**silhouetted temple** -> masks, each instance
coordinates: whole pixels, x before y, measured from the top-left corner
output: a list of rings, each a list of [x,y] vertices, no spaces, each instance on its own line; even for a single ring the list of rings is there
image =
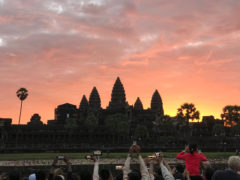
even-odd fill
[[[158,91],[156,89],[152,97],[151,104],[151,109],[156,112],[160,114],[161,115],[165,114],[164,113],[163,109],[163,105],[162,100]]]
[[[80,126],[83,125],[89,116],[89,114],[93,115],[98,121],[98,125],[103,125],[106,118],[113,114],[119,113],[124,115],[129,123],[131,127],[135,128],[139,123],[149,121],[148,125],[157,117],[164,117],[163,104],[160,95],[157,90],[153,93],[151,104],[151,109],[145,110],[139,97],[137,99],[134,106],[130,106],[126,100],[126,96],[125,92],[124,87],[119,77],[117,77],[113,87],[111,95],[111,99],[107,108],[102,110],[101,105],[101,100],[100,96],[96,87],[93,88],[90,94],[89,102],[84,94],[80,103],[79,109],[77,109],[75,105],[67,104],[59,105],[55,110],[55,120],[49,121],[48,120],[48,124],[65,124],[68,119],[75,119]],[[134,129],[131,130],[134,132]]]
[[[34,114],[26,125],[11,125],[12,120],[0,118],[0,150],[5,151],[30,151],[57,150],[61,149],[66,150],[84,150],[99,147],[103,149],[107,149],[111,147],[122,148],[127,148],[133,139],[141,139],[146,148],[159,150],[159,145],[162,149],[181,149],[186,142],[193,138],[204,148],[215,149],[219,143],[226,143],[230,147],[230,140],[221,138],[216,140],[216,136],[221,136],[225,133],[222,121],[216,121],[213,116],[204,117],[202,123],[197,123],[188,127],[184,126],[176,117],[165,116],[162,99],[157,89],[153,93],[151,101],[150,108],[144,109],[143,104],[138,96],[133,106],[127,103],[124,86],[118,76],[112,89],[111,99],[106,109],[101,108],[101,98],[96,87],[93,87],[88,100],[84,94],[78,106],[67,103],[60,105],[55,109],[55,116],[54,120],[48,120],[47,125],[42,123],[41,118],[38,114]],[[206,148],[206,142],[203,137],[212,142]],[[231,143],[235,143],[238,139],[231,139]]]
[[[89,108],[92,110],[100,110],[101,108],[101,102],[99,94],[95,86],[92,90],[92,91],[89,98]]]
[[[141,101],[139,97],[138,97],[134,105],[134,110],[142,111],[143,110],[143,106]]]
[[[109,106],[106,108],[109,109],[116,111],[121,111],[126,109],[127,107],[128,109],[128,103],[126,101],[126,97],[124,88],[122,83],[121,82],[119,77],[117,77],[117,80],[116,80],[112,90],[111,99],[110,103],[109,101]]]

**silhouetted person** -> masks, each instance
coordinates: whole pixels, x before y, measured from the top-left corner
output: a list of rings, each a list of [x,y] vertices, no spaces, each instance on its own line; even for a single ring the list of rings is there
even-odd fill
[[[80,179],[81,180],[92,180],[92,172],[85,170],[84,170],[79,173]]]
[[[40,170],[35,173],[36,175],[36,180],[46,180],[46,173],[43,171]]]
[[[240,180],[240,175],[238,173],[240,170],[240,157],[238,156],[232,156],[230,157],[229,158],[228,163],[229,169],[223,170],[217,170],[214,174],[212,178],[212,180]]]
[[[15,170],[14,170],[8,173],[8,180],[20,180],[20,175],[19,171]]]
[[[187,146],[186,146],[184,151],[180,152],[176,157],[177,159],[181,159],[185,161],[185,164],[186,168],[188,171],[191,178],[191,180],[202,180],[200,173],[199,167],[201,162],[204,161],[208,161],[206,157],[201,153],[198,153],[198,149],[196,144],[191,144]]]
[[[103,169],[99,172],[99,176],[101,180],[113,180],[113,178],[111,172],[107,169]]]

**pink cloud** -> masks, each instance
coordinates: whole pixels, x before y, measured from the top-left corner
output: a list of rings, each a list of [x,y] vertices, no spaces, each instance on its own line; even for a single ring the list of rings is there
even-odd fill
[[[4,39],[6,46],[0,46],[0,88],[1,94],[0,117],[12,117],[17,122],[19,107],[19,101],[15,95],[16,90],[23,86],[30,90],[29,98],[24,102],[23,121],[27,123],[33,113],[39,113],[44,121],[53,118],[54,107],[62,103],[69,102],[78,105],[83,94],[89,95],[93,86],[97,86],[102,99],[103,108],[107,105],[111,94],[111,89],[116,77],[120,76],[124,84],[129,103],[133,105],[138,95],[142,99],[145,108],[149,107],[153,90],[158,89],[164,101],[165,112],[169,114],[174,115],[178,107],[185,102],[194,102],[202,114],[214,114],[218,118],[224,105],[238,103],[235,98],[239,93],[240,43],[240,30],[239,17],[240,2],[233,0],[227,1],[199,1],[195,0],[171,1],[153,0],[147,1],[135,0],[90,2],[86,1],[59,1],[55,2],[48,0],[20,1],[9,0],[0,5],[0,38]]]

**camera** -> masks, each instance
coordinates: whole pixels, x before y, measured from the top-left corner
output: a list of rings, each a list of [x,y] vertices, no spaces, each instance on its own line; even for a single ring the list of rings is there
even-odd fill
[[[61,160],[65,159],[65,156],[57,156],[57,159]]]
[[[123,168],[123,166],[119,165],[114,167],[116,168],[114,169],[118,170],[122,170]]]
[[[97,151],[93,151],[93,155],[96,156],[102,156],[102,152],[99,150],[95,150]]]

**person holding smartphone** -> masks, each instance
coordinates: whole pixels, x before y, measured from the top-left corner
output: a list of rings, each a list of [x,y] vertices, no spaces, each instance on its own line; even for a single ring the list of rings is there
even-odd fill
[[[113,177],[111,171],[110,171],[107,169],[103,169],[99,171],[99,156],[97,156],[95,155],[97,154],[93,155],[91,159],[94,161],[93,179],[94,180],[100,180],[98,179],[105,180],[113,180]]]
[[[63,170],[61,168],[57,167],[58,161],[62,160],[63,161],[66,163],[67,169],[67,178],[68,180],[72,180],[73,179],[72,176],[72,170],[71,163],[69,158],[65,156],[56,156],[56,158],[54,160],[51,168],[50,171],[48,178],[48,180],[54,180],[57,176],[59,180],[60,179],[64,180],[65,178],[63,174]]]
[[[140,154],[140,146],[133,144],[129,149],[128,157],[127,158],[124,165],[123,170],[123,180],[151,180],[150,175],[142,157]],[[135,151],[138,157],[138,160],[140,164],[140,173],[137,171],[131,171],[130,168],[130,163],[132,155]]]
[[[196,144],[191,144],[186,146],[185,145],[185,150],[179,153],[176,157],[177,159],[181,159],[185,161],[185,165],[187,170],[188,171],[191,178],[191,180],[202,180],[202,178],[200,174],[200,169],[199,171],[200,163],[203,161],[208,161],[208,159],[200,152],[199,154],[198,149],[198,148]]]

